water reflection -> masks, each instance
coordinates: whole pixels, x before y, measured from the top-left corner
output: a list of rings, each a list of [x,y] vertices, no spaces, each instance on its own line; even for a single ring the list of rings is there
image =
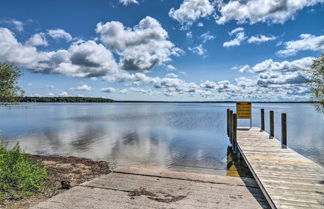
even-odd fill
[[[239,162],[233,162],[228,148],[229,144],[226,134],[226,110],[230,104],[146,104],[119,103],[115,104],[25,104],[7,107],[0,107],[0,114],[2,118],[0,122],[0,128],[3,132],[4,139],[8,141],[19,141],[25,151],[30,153],[60,155],[71,155],[89,158],[96,160],[107,160],[119,166],[127,165],[156,166],[169,169],[233,175],[246,175],[240,169]],[[307,156],[324,164],[324,116],[318,115],[309,104],[296,105],[292,104],[255,104],[253,115],[253,126],[259,126],[259,109],[264,107],[267,113],[270,109],[275,111],[275,135],[280,139],[280,112],[288,112],[288,146]],[[244,121],[240,121],[240,125],[244,125]],[[266,113],[266,123],[268,118]]]
[[[227,159],[226,174],[227,176],[238,177],[248,177],[252,178],[253,176],[244,160],[239,157],[233,153],[232,147],[228,146],[227,151]]]

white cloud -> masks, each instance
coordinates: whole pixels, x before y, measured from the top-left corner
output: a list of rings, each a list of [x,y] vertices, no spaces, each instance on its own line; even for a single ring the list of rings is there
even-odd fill
[[[48,93],[48,96],[53,97],[55,95],[52,93]]]
[[[58,95],[62,97],[66,97],[70,96],[66,91],[63,91]]]
[[[72,90],[79,91],[91,91],[92,89],[92,87],[85,84],[81,84],[76,87],[70,89]]]
[[[252,72],[249,65],[245,65],[243,66],[242,66],[238,68],[239,72],[243,72],[241,73],[246,72]]]
[[[158,21],[151,17],[146,17],[139,22],[139,24],[132,28],[125,28],[121,22],[114,21],[110,22],[97,24],[96,32],[100,34],[100,39],[108,48],[121,57],[120,68],[127,70],[136,70],[145,71],[150,69],[157,65],[162,64],[171,60],[170,56],[179,56],[183,51],[175,47],[173,43],[167,40],[168,34],[162,27]]]
[[[170,65],[167,65],[166,67],[168,71],[173,71],[177,69],[172,65],[168,64]]]
[[[197,27],[203,27],[205,25],[201,22],[199,22],[198,24],[197,22]]]
[[[284,43],[286,49],[278,51],[278,55],[285,56],[290,56],[295,55],[300,51],[304,51],[308,50],[313,51],[317,51],[324,52],[324,35],[320,36],[316,36],[309,34],[301,34],[300,36],[300,40],[289,41]]]
[[[174,19],[181,23],[183,25],[193,25],[191,24],[200,18],[203,18],[208,16],[214,13],[214,8],[212,4],[209,0],[184,0],[179,9],[176,9],[172,8],[169,12],[169,16]]]
[[[243,32],[244,30],[244,28],[240,27],[234,29],[231,31],[227,33],[231,36],[239,32]]]
[[[212,40],[216,38],[216,36],[215,36],[210,33],[210,31],[207,32],[202,34],[200,37],[202,39],[203,43],[207,43],[205,42]]]
[[[188,48],[191,52],[200,56],[206,55],[204,54],[207,52],[202,45],[202,44],[199,45],[194,47],[190,47]]]
[[[27,86],[32,86],[34,84],[32,83],[27,83]]]
[[[305,57],[303,58],[291,61],[288,61],[276,62],[271,59],[268,59],[262,62],[257,64],[251,68],[252,71],[256,73],[259,73],[269,71],[288,72],[298,71],[302,71],[307,68],[311,65],[314,59],[314,57]]]
[[[250,100],[263,100],[294,99],[307,99],[307,94],[309,93],[309,89],[305,83],[307,79],[307,74],[303,69],[307,67],[313,58],[309,57],[289,62],[276,62],[267,60],[252,67],[248,65],[244,66],[247,71],[251,73],[252,77],[240,77],[235,79],[236,85],[226,80],[222,81],[202,81],[201,83],[197,83],[185,81],[179,78],[174,75],[170,74],[163,78],[157,77],[151,77],[141,73],[132,74],[126,71],[105,77],[105,80],[112,82],[124,82],[139,85],[152,85],[152,89],[135,88],[123,89],[118,92],[123,93],[127,93],[131,92],[149,95],[164,95],[170,97],[175,96],[179,99],[181,96],[200,97],[217,99],[226,100],[224,99],[237,100],[245,99]],[[236,67],[236,69],[240,69],[242,67]]]
[[[92,41],[88,41],[84,42],[80,42],[77,44],[72,44],[68,51],[70,55],[70,64],[76,67],[76,72],[72,72],[75,74],[79,74],[79,77],[93,77],[102,76],[108,73],[116,72],[118,67],[111,52],[107,49],[101,44],[97,44],[96,42]]]
[[[46,41],[46,37],[44,33],[37,33],[35,34],[27,40],[25,44],[29,46],[47,46],[48,44],[47,39]]]
[[[247,37],[245,35],[244,31],[240,32],[237,32],[235,28],[235,30],[232,31],[232,32],[229,33],[232,35],[236,34],[236,37],[234,39],[223,43],[223,47],[226,47],[239,46],[243,40],[244,41]],[[234,31],[235,31],[235,32],[233,34],[233,31]]]
[[[115,93],[116,91],[116,89],[111,87],[106,87],[108,88],[103,88],[102,87],[101,92],[108,93]]]
[[[14,25],[17,31],[22,32],[24,30],[24,26],[23,22],[13,19],[10,21],[13,25]]]
[[[276,62],[271,59],[264,60],[263,62],[259,63],[252,67],[246,65],[239,69],[241,71],[247,71],[253,73],[257,73],[256,81],[258,86],[267,87],[270,85],[295,84],[305,84],[308,78],[307,72],[305,70],[313,63],[314,57],[305,57],[297,60],[289,61]]]
[[[30,67],[36,62],[38,54],[36,48],[28,46],[24,46],[16,40],[15,36],[14,35],[9,29],[5,28],[0,28],[0,60],[7,62],[13,63],[19,66]]]
[[[134,4],[138,4],[138,1],[136,0],[119,0],[119,2],[126,6],[127,5],[134,3]]]
[[[2,19],[4,20],[0,20],[0,24],[13,29],[17,31],[22,32],[24,29],[24,23],[15,19]]]
[[[23,45],[17,41],[13,33],[6,28],[0,28],[0,48],[2,49],[0,52],[0,60],[7,62],[13,63],[20,67],[23,67],[37,73],[54,74],[62,74],[77,77],[86,77],[103,76],[109,73],[117,72],[118,67],[111,52],[102,45],[90,40],[85,42],[80,41],[72,44],[67,50],[48,51],[42,52],[38,51],[35,46]]]
[[[258,22],[279,23],[283,23],[289,19],[293,19],[296,12],[306,7],[314,6],[316,4],[324,2],[324,0],[279,0],[275,1],[271,0],[251,0],[247,1],[235,0],[231,0],[227,2],[221,1],[218,5],[218,9],[220,14],[216,21],[219,24],[225,24],[225,23],[233,20],[239,23],[247,23],[254,24]]]
[[[171,78],[177,78],[179,76],[173,73],[169,73],[165,76]]]
[[[186,35],[188,38],[192,38],[192,32],[190,31],[186,33]]]
[[[254,43],[259,44],[265,42],[276,40],[276,37],[274,36],[256,35],[258,36],[252,36],[248,39],[248,43]]]
[[[72,36],[68,33],[62,29],[54,29],[52,30],[48,30],[48,35],[55,39],[63,39],[67,41],[71,41],[72,40]]]

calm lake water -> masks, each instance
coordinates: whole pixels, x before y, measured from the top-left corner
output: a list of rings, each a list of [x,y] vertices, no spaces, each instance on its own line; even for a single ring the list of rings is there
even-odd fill
[[[198,103],[120,103],[98,104],[33,104],[29,103],[13,106],[0,107],[0,130],[2,130],[2,139],[11,143],[19,141],[25,152],[38,154],[67,155],[79,156],[99,160],[107,160],[118,165],[136,165],[159,166],[174,169],[185,169],[195,171],[208,171],[226,174],[227,160],[227,148],[229,144],[226,134],[226,109],[231,108],[235,110],[234,104],[212,103],[208,104]],[[280,139],[280,114],[286,111],[288,119],[288,146],[300,153],[324,165],[324,114],[317,113],[312,104],[253,104],[253,126],[260,126],[260,108],[264,108],[266,112],[266,126],[268,130],[268,110],[275,110],[275,136]],[[244,126],[249,125],[249,120],[240,120],[237,125]]]

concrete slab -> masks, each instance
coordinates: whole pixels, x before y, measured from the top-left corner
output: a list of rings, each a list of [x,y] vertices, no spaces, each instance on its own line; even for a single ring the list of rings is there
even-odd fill
[[[59,209],[63,208],[74,209],[95,209],[144,208],[164,209],[179,208],[184,208],[188,209],[195,208],[245,208],[249,209],[258,208],[269,208],[267,203],[260,190],[252,180],[248,180],[247,186],[242,179],[233,177],[217,176],[202,174],[192,174],[169,171],[162,172],[154,170],[143,170],[136,168],[125,168],[85,183],[52,198],[31,208],[34,209]]]

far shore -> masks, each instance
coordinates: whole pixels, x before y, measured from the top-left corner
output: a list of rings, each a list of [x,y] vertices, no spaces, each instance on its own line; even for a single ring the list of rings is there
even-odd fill
[[[39,97],[30,97],[26,96],[19,99],[17,100],[23,103],[234,103],[241,102],[262,103],[311,103],[315,104],[320,102],[318,101],[310,101],[306,100],[302,101],[236,101],[232,100],[216,101],[174,101],[142,100],[114,100],[109,98],[93,97]]]

